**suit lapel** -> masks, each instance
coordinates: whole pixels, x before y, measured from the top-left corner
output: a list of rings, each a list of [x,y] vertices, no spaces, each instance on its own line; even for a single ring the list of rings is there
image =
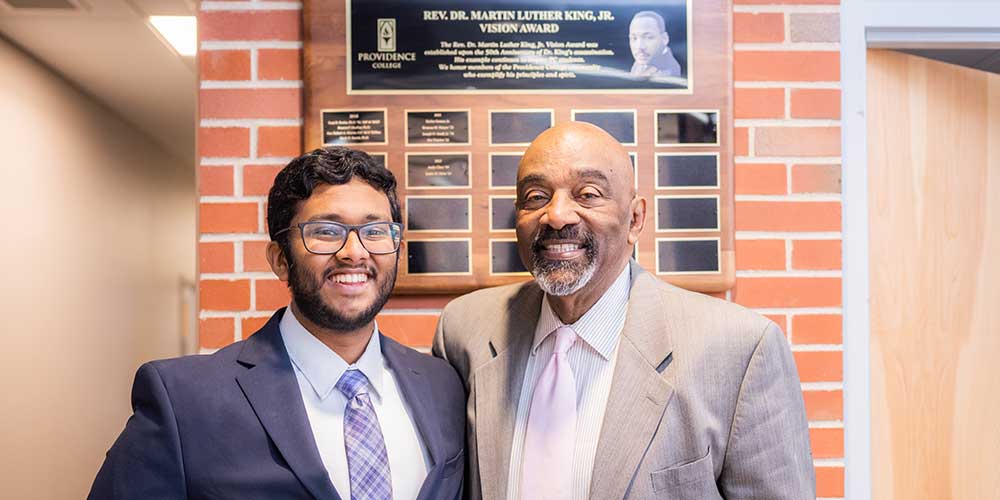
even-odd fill
[[[239,363],[249,369],[236,377],[238,383],[265,430],[298,479],[313,496],[322,500],[340,500],[330,480],[317,448],[290,360],[280,335],[279,324],[284,308],[275,313],[265,326],[246,341],[238,359]]]
[[[671,353],[670,333],[655,279],[632,262],[631,269],[633,279],[626,322],[623,330],[601,432],[598,442],[590,492],[590,498],[623,498],[673,395],[673,388],[660,374],[656,368],[664,368]]]
[[[475,418],[478,464],[482,490],[484,500],[498,500],[506,498],[515,417],[526,365],[541,304],[542,293],[535,285],[527,284],[509,300],[506,317],[498,318],[485,333],[490,339],[488,346],[495,357],[475,371]]]
[[[424,375],[410,359],[411,354],[402,346],[384,335],[380,335],[383,356],[394,373],[404,399],[413,413],[413,418],[431,458],[431,467],[428,471],[428,479],[435,477],[434,469],[443,466],[448,457],[445,454],[441,424],[445,423],[445,417],[437,413],[431,403],[436,397],[433,388]],[[419,499],[429,498],[435,488],[431,481],[425,481],[417,497]]]

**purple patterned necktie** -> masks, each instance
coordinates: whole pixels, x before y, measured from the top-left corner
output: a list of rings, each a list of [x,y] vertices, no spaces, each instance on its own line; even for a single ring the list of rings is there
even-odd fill
[[[387,500],[392,498],[391,477],[384,440],[376,414],[370,400],[368,392],[369,381],[363,373],[355,369],[349,369],[341,376],[335,387],[344,394],[348,401],[344,415],[344,439],[347,455],[350,484],[350,499],[355,500]]]

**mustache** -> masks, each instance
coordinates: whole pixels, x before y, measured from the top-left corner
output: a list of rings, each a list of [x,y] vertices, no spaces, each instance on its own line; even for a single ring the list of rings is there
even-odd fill
[[[592,246],[594,241],[593,235],[589,232],[584,230],[578,225],[569,225],[557,230],[548,226],[541,227],[535,235],[532,242],[532,251],[538,253],[545,249],[542,242],[548,240],[577,240],[581,241],[581,248],[588,248]]]
[[[346,271],[356,273],[364,273],[373,278],[377,276],[377,270],[372,266],[352,266],[342,265],[340,266],[335,266],[328,268],[324,271],[323,280],[329,279],[334,273]]]

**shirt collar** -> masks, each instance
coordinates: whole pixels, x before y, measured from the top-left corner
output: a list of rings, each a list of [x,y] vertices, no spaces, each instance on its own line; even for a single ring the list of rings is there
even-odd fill
[[[379,330],[376,322],[366,349],[356,363],[350,365],[337,354],[308,331],[299,321],[289,307],[285,311],[279,325],[281,336],[292,362],[307,380],[320,400],[325,400],[332,392],[343,373],[349,369],[358,369],[367,377],[374,397],[379,398],[382,391],[382,377],[383,357],[379,340]]]
[[[631,283],[629,266],[627,262],[625,267],[612,284],[595,304],[580,318],[570,326],[582,340],[596,350],[606,361],[610,359],[618,340],[619,329],[614,329],[623,322],[612,319],[624,319]],[[547,293],[543,299],[532,348],[533,355],[547,336],[558,328],[564,325],[551,308]]]

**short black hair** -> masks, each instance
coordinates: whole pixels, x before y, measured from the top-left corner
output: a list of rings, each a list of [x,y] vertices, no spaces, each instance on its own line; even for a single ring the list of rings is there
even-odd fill
[[[393,222],[402,222],[402,217],[396,190],[397,182],[391,171],[379,164],[365,152],[339,146],[331,146],[313,150],[294,159],[277,174],[268,196],[267,218],[269,234],[272,241],[277,241],[287,256],[288,254],[287,238],[279,238],[277,232],[289,227],[297,212],[297,204],[311,196],[314,189],[320,184],[341,185],[350,182],[355,176],[387,196],[389,203]]]
[[[661,15],[653,11],[645,10],[647,11],[641,11],[637,13],[633,17],[633,21],[641,17],[645,17],[653,19],[656,24],[658,28],[660,33],[666,32],[665,20]]]

